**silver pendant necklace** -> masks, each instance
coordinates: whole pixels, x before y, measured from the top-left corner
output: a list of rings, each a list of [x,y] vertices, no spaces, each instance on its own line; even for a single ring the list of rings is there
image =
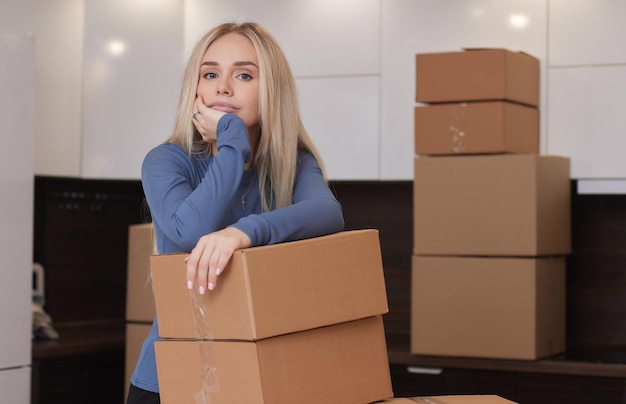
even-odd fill
[[[240,196],[240,201],[242,208],[242,210],[245,210],[246,200],[246,198],[250,192],[254,184],[255,180],[255,178],[252,178],[251,183],[248,189],[245,194],[241,195],[237,195]]]

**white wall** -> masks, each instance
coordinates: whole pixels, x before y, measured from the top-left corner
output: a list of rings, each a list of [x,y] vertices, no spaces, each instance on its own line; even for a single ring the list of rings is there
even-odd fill
[[[37,138],[68,139],[65,150],[49,140],[38,142],[38,154],[54,153],[46,166],[37,166],[37,174],[60,172],[82,177],[139,178],[138,166],[147,148],[162,140],[171,128],[179,76],[185,56],[199,35],[212,25],[225,20],[256,20],[267,26],[279,40],[292,65],[297,80],[305,123],[325,156],[331,179],[412,180],[414,86],[414,59],[415,53],[456,50],[466,47],[499,47],[524,51],[538,57],[541,63],[540,152],[571,157],[573,178],[583,179],[598,178],[618,180],[626,177],[626,164],[621,164],[621,147],[626,144],[621,123],[621,95],[626,87],[626,49],[619,41],[626,36],[626,25],[622,23],[626,3],[615,0],[301,0],[296,2],[287,0],[199,0],[147,2],[140,0],[101,2],[93,0],[38,0],[47,13],[62,14],[68,24],[48,37],[68,62],[67,73],[54,75],[65,84],[59,90],[65,101],[57,104],[52,93],[38,100]],[[117,59],[106,58],[98,41],[117,35],[132,44],[125,56]],[[77,46],[78,38],[61,36],[81,29],[74,16],[84,6],[82,50],[63,49]],[[54,20],[40,14],[39,23],[52,34]],[[78,69],[86,79],[76,83],[76,61],[82,51],[83,66]],[[164,64],[153,70],[145,67],[160,56]],[[95,63],[110,76],[92,71]],[[55,10],[48,4],[58,3],[66,6]],[[144,70],[156,81],[143,80]],[[83,145],[79,152],[72,150],[76,143]],[[154,91],[142,99],[136,94]]]

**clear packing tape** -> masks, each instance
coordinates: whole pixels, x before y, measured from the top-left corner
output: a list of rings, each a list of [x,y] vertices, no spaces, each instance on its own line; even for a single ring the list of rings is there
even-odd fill
[[[194,402],[197,404],[211,404],[213,395],[220,392],[219,380],[215,363],[215,356],[212,343],[202,342],[209,340],[213,340],[213,335],[207,315],[206,304],[206,300],[204,296],[199,294],[195,289],[189,291],[192,304],[193,316],[197,335],[200,340],[198,344],[198,356],[200,363],[201,378],[202,382],[200,391],[194,394]]]
[[[205,296],[200,294],[196,289],[193,288],[189,290],[194,322],[197,338],[205,340],[209,340],[213,339],[213,333],[211,329],[210,322],[207,317],[206,302]]]
[[[198,343],[198,356],[200,359],[200,369],[202,381],[201,389],[194,396],[194,402],[197,404],[212,404],[212,396],[220,392],[219,380],[218,378],[213,349],[211,344],[207,343]]]

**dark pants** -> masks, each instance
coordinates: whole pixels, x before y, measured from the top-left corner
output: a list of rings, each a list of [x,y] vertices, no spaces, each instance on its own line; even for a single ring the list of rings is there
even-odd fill
[[[131,384],[129,390],[129,392],[127,400],[127,404],[160,404],[160,397],[159,393],[150,392],[139,388]]]

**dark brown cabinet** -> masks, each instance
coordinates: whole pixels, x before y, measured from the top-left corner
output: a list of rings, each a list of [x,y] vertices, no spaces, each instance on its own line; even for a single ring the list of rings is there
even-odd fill
[[[138,181],[85,180],[68,178],[38,177],[35,181],[35,196],[34,261],[42,264],[45,270],[45,309],[52,318],[54,327],[60,336],[56,341],[33,341],[31,395],[33,404],[72,403],[108,403],[123,402],[124,388],[124,364],[126,280],[128,225],[144,220],[142,187]]]
[[[384,316],[394,392],[398,396],[461,394],[496,394],[524,404],[583,403],[626,403],[626,195],[577,195],[575,180],[572,184],[572,229],[573,251],[567,262],[567,353],[533,362],[416,356],[409,353],[413,190],[411,181],[331,182],[331,187],[343,206],[347,229],[379,228],[390,312]],[[140,181],[100,181],[39,177],[36,181],[35,226],[35,259],[46,267],[47,308],[64,339],[55,344],[36,343],[33,350],[33,403],[83,402],[87,395],[110,403],[123,396],[124,316],[128,225],[147,220]]]

